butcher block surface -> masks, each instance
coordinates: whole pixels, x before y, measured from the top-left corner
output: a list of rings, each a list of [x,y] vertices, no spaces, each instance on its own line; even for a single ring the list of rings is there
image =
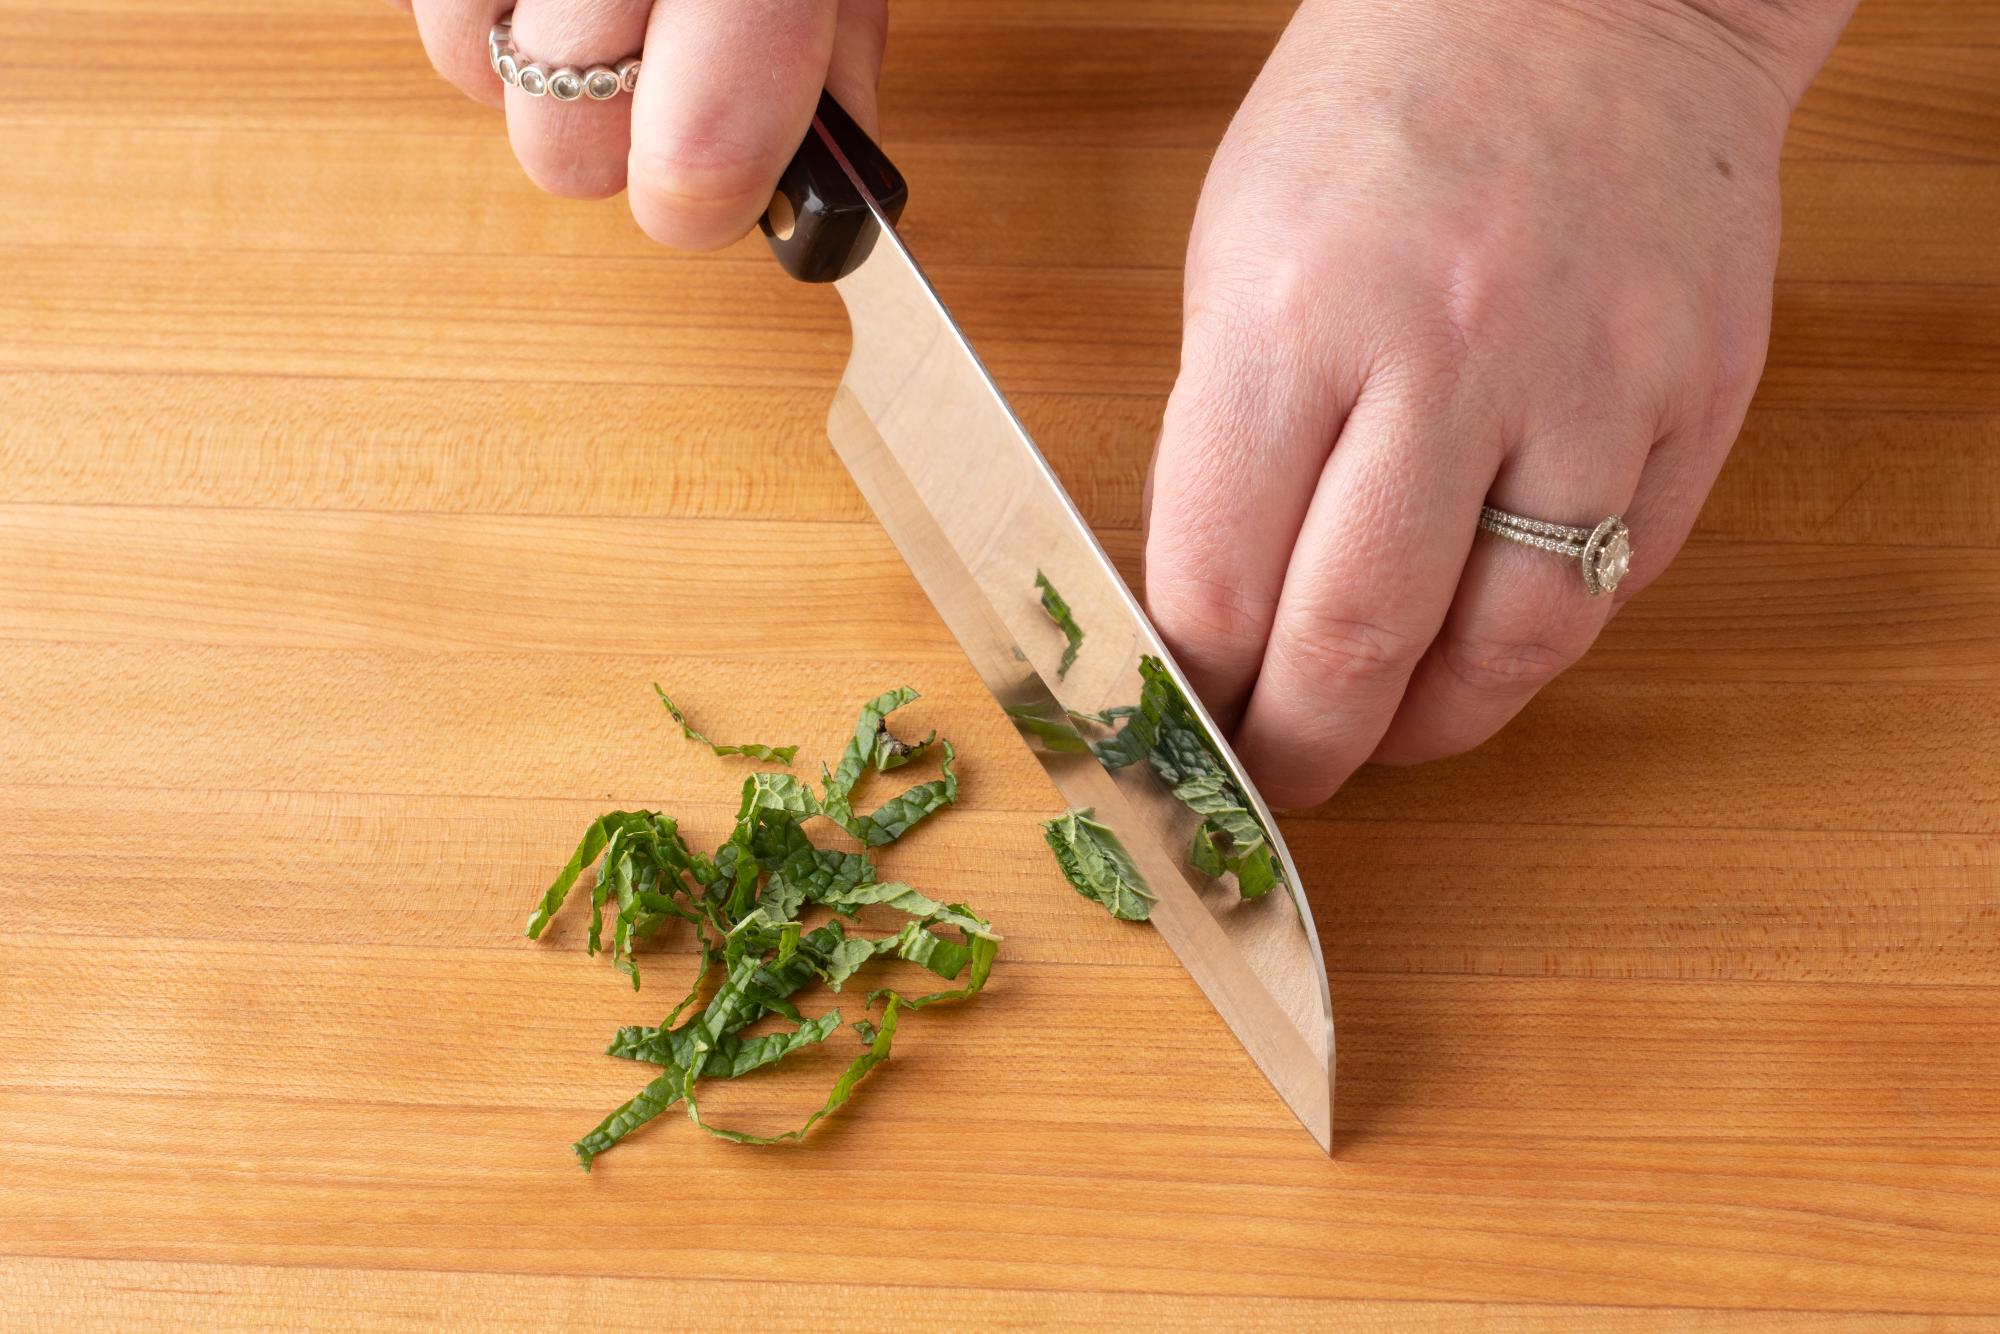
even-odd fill
[[[2000,1303],[2000,2],[1868,0],[1794,123],[1785,162],[1785,238],[1768,370],[1738,446],[1681,560],[1498,740],[1453,762],[1361,774],[1327,807],[1284,819],[1323,937],[1339,1029],[1335,1155],[1300,1131],[1160,940],[1068,891],[1036,828],[1060,802],[962,658],[825,444],[822,423],[848,344],[835,294],[786,281],[756,242],[697,258],[651,246],[622,207],[542,197],[515,169],[498,120],[429,73],[407,16],[371,0],[0,0],[0,1050],[0,1325],[540,1325],[980,1328],[1013,1324],[1603,1330],[1975,1329]],[[1143,469],[1177,360],[1179,261],[1207,156],[1285,18],[1277,0],[896,0],[883,136],[913,185],[905,233],[1114,556],[1136,578]],[[581,1173],[567,1148],[648,1073],[601,1053],[618,1025],[657,1022],[694,964],[684,938],[643,953],[643,991],[585,952],[575,912],[535,943],[521,924],[588,820],[610,807],[665,809],[707,844],[725,835],[743,768],[684,742],[651,695],[658,680],[718,739],[798,743],[813,775],[866,697],[903,682],[962,754],[963,803],[888,853],[895,876],[988,912],[1007,939],[986,995],[908,1017],[891,1060],[801,1146],[760,1150],[709,1140],[675,1111]],[[853,1042],[797,1070],[716,1090],[717,1118],[762,1132],[801,1120]]]

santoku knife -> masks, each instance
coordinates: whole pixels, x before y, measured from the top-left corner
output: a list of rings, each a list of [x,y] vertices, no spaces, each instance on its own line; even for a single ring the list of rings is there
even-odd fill
[[[1322,1148],[1330,1151],[1334,1028],[1323,956],[1295,866],[1263,801],[1185,681],[1154,628],[894,229],[908,193],[900,173],[831,97],[822,95],[810,131],[782,180],[762,225],[775,254],[794,278],[835,284],[851,318],[854,347],[829,417],[829,438],[876,515],[964,651],[1072,809],[1089,808],[1125,851],[1155,898],[1150,918],[1266,1077]],[[1173,763],[1122,762],[1117,734],[1143,704],[1179,719],[1179,745],[1201,747],[1242,797],[1232,850],[1240,856],[1261,835],[1269,844],[1257,856],[1278,883],[1254,899],[1239,891],[1257,877],[1208,876],[1195,845],[1204,821]],[[1065,668],[1066,638],[1043,609],[1038,575],[1066,601],[1084,637]]]

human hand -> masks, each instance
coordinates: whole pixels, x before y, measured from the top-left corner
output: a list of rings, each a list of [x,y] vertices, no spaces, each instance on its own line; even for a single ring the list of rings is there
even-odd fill
[[[511,146],[530,178],[553,194],[598,199],[629,189],[629,205],[642,228],[657,241],[682,249],[712,249],[729,244],[753,227],[767,206],[780,174],[804,137],[823,87],[872,135],[876,132],[876,88],[886,31],[886,0],[674,0],[654,6],[650,0],[391,0],[413,13],[428,55],[439,72],[475,99],[505,108]],[[488,34],[511,8],[515,45],[544,67],[613,65],[638,53],[645,64],[635,92],[602,101],[537,98],[503,84],[488,63]]]
[[[1148,486],[1147,597],[1158,625],[1274,805],[1300,808],[1325,799],[1365,760],[1407,763],[1456,753],[1487,739],[1589,646],[1616,607],[1657,576],[1683,541],[1738,429],[1763,365],[1778,237],[1777,157],[1787,118],[1851,6],[1823,0],[1818,24],[1729,25],[1712,15],[1730,0],[1606,0],[1585,6],[1542,0],[1306,0],[1230,127],[1205,185],[1188,253],[1182,361]],[[1632,532],[1633,568],[1613,597],[1588,596],[1577,562],[1475,532],[1483,501],[1512,512],[1584,528],[1621,514]]]

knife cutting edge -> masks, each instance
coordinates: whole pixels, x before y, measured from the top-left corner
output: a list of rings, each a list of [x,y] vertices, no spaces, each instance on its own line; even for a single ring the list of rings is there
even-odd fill
[[[1295,866],[1271,814],[1078,510],[895,231],[908,191],[901,174],[831,97],[823,94],[806,139],[786,170],[762,225],[773,251],[792,277],[835,285],[850,315],[854,347],[829,416],[828,435],[862,494],[973,665],[1072,809],[1090,808],[1121,844],[1156,900],[1150,918],[1263,1073],[1322,1149],[1330,1152],[1334,1031],[1325,961]],[[1117,765],[1100,754],[1089,719],[1115,718],[1164,692],[1235,787],[1275,856],[1278,889],[1253,899],[1195,867],[1192,853],[1202,820],[1148,762]],[[1058,589],[1085,635],[1065,666],[1066,639],[1042,610],[1037,576]]]

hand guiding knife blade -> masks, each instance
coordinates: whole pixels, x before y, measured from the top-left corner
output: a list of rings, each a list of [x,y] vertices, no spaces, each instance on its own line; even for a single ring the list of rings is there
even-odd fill
[[[811,128],[783,177],[762,225],[776,256],[794,278],[835,284],[851,316],[854,349],[829,416],[829,436],[859,489],[972,663],[1072,809],[1088,807],[1121,843],[1156,901],[1150,918],[1285,1102],[1324,1149],[1331,1148],[1333,1024],[1325,963],[1297,871],[1267,808],[1064,489],[894,230],[908,193],[900,173],[829,95],[822,94]],[[1176,772],[1172,758],[1120,763],[1113,746],[1091,745],[1077,721],[1111,711],[1129,727],[1153,725],[1119,712],[1164,701],[1196,759],[1242,797],[1245,834],[1268,842],[1279,890],[1253,898],[1204,873],[1192,859],[1204,820],[1162,772]],[[1073,644],[1044,613],[1038,578],[1061,593],[1084,637]]]

